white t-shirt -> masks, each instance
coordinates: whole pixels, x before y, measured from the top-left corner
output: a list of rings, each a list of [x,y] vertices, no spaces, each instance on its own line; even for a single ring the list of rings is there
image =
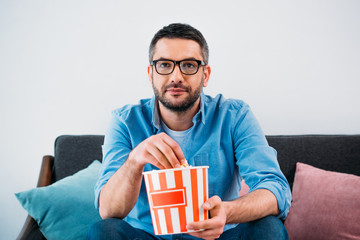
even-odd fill
[[[161,126],[166,134],[168,135],[180,145],[181,149],[183,149],[184,144],[186,140],[186,138],[185,138],[187,134],[191,128],[188,129],[184,131],[177,131],[171,130],[162,120],[161,122]]]

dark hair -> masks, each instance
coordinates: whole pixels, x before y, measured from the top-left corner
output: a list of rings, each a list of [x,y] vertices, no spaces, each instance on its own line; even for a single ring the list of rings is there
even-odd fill
[[[187,39],[196,41],[200,46],[201,50],[202,57],[204,58],[203,60],[207,65],[208,63],[209,55],[209,51],[207,43],[201,32],[193,27],[187,24],[177,23],[173,23],[160,29],[154,36],[151,42],[149,49],[149,59],[150,63],[152,62],[154,53],[154,49],[157,42],[162,38],[167,38],[171,39],[176,38]]]

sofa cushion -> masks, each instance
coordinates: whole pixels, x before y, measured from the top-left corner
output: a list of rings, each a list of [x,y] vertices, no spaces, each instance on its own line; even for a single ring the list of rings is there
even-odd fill
[[[360,177],[354,175],[322,170],[306,164],[301,163],[297,163],[295,177],[292,194],[293,200],[285,225],[289,233],[289,238],[293,240],[300,239],[360,239]]]
[[[40,230],[47,239],[85,239],[89,226],[93,223],[101,219],[99,214],[94,205],[94,186],[98,177],[101,164],[99,161],[94,161],[91,165],[75,174],[65,178],[49,186],[37,188],[15,194],[18,199],[24,208],[36,221],[40,227]]]

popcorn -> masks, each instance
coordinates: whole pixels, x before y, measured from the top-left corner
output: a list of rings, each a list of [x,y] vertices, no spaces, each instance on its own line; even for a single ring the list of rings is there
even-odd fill
[[[180,168],[189,167],[189,165],[187,161],[187,160],[184,161],[186,162],[182,164],[181,163]]]

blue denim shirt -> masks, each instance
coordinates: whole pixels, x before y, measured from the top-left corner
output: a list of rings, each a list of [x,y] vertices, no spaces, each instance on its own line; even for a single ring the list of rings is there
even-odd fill
[[[276,150],[269,146],[259,125],[248,105],[240,100],[226,99],[220,94],[213,98],[201,92],[201,106],[199,112],[193,117],[193,126],[186,132],[187,136],[181,146],[185,157],[191,166],[200,166],[205,165],[209,166],[209,197],[217,195],[224,201],[232,200],[239,197],[240,183],[243,178],[252,192],[257,189],[269,189],[277,199],[280,213],[278,217],[284,219],[287,215],[291,202],[291,194],[289,185],[279,167]],[[103,161],[99,179],[95,187],[95,205],[98,209],[98,198],[102,187],[126,160],[131,150],[144,140],[153,135],[163,132],[161,125],[157,102],[154,98],[141,100],[138,105],[127,105],[113,112],[110,126],[105,136],[103,148]],[[144,181],[143,179],[138,200],[134,207],[124,220],[134,227],[142,229],[153,234],[153,229]],[[146,163],[144,171],[150,171],[158,168]],[[230,228],[235,225],[226,225],[225,230]]]

